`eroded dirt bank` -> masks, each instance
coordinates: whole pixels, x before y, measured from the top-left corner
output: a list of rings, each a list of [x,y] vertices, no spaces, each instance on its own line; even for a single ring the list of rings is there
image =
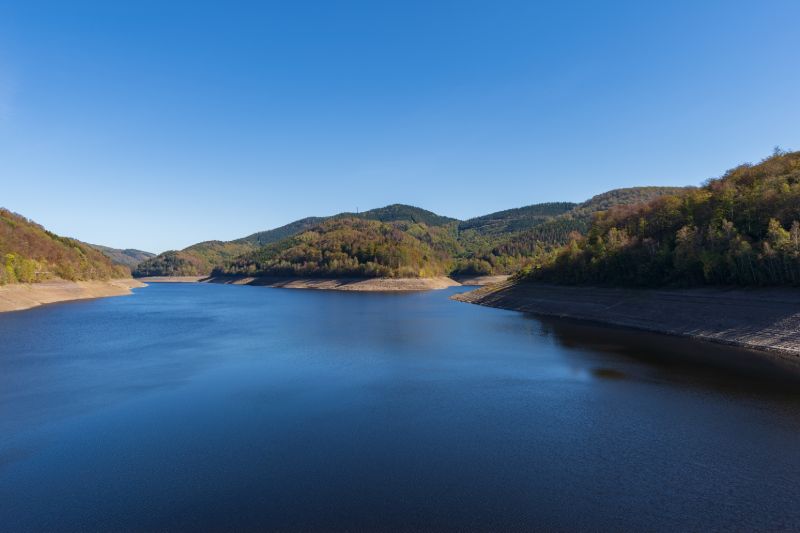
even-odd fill
[[[800,356],[800,289],[711,289],[651,290],[560,286],[538,283],[521,283],[506,282],[452,296],[455,300],[487,306],[552,316],[585,320],[705,340],[793,356]]]
[[[146,284],[134,279],[118,279],[106,281],[96,281],[74,282],[62,280],[56,280],[30,284],[13,284],[0,287],[0,312],[18,311],[46,304],[66,301],[125,295],[131,294],[131,288],[146,287]]]

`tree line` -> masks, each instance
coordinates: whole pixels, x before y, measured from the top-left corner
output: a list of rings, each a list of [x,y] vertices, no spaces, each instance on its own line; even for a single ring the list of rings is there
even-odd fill
[[[777,151],[756,165],[744,164],[725,173],[722,177],[709,180],[703,187],[660,197],[648,203],[615,207],[597,216],[585,236],[576,235],[545,264],[527,270],[519,277],[567,283],[586,283],[649,286],[672,285],[800,285],[800,152]]]
[[[82,242],[56,235],[22,216],[0,207],[0,285],[12,283],[31,283],[54,278],[76,281],[128,277],[131,273],[126,267],[114,264],[101,252]]]

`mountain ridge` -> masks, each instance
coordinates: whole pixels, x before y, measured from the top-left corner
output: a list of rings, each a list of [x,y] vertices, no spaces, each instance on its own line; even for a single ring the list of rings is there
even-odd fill
[[[598,208],[618,202],[633,201],[676,190],[681,188],[644,187],[613,190],[578,204],[571,202],[548,202],[500,211],[464,221],[405,204],[394,204],[357,213],[345,212],[325,217],[307,217],[282,226],[230,241],[205,241],[178,251],[169,251],[142,263],[133,274],[138,277],[155,276],[185,276],[208,275],[214,272],[223,275],[261,273],[269,276],[280,272],[284,275],[377,275],[396,276],[401,270],[411,276],[442,274],[445,263],[448,274],[482,275],[511,273],[529,264],[532,258],[544,251],[542,247],[514,248],[506,244],[511,238],[565,216],[581,219]],[[363,231],[372,232],[375,239],[382,240],[375,227],[352,223],[348,229],[354,233],[340,251],[329,249],[328,244],[319,239],[319,232],[336,231],[341,236],[347,232],[340,226],[335,228],[330,221],[361,220],[381,223],[383,232],[394,231],[409,232],[410,239],[395,239],[396,245],[409,247],[404,252],[408,258],[418,255],[418,248],[429,248],[428,253],[422,253],[432,264],[423,266],[410,259],[407,265],[395,264],[391,273],[364,247],[365,237],[354,234]],[[323,246],[309,257],[307,249],[294,239],[298,234]],[[328,255],[340,252],[350,255],[346,261],[340,256],[335,267]],[[444,251],[449,258],[446,262],[435,254]],[[292,258],[285,256],[289,249],[298,254]],[[357,267],[351,260],[360,256]],[[344,263],[350,264],[349,268],[341,268]],[[360,252],[350,250],[354,245]]]

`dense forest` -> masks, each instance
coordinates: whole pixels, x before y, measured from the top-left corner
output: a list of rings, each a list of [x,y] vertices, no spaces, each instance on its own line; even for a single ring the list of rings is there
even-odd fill
[[[91,246],[76,240],[56,235],[22,216],[0,208],[0,285],[19,282],[24,283],[32,283],[57,278],[74,281],[91,280],[103,280],[112,278],[129,277],[131,272],[126,267],[113,264],[111,260],[102,253]]]
[[[245,254],[214,271],[215,275],[367,277],[427,277],[445,275],[450,271],[456,244],[454,228],[447,226],[434,226],[408,221],[383,222],[361,218],[335,217],[320,224],[313,229]]]
[[[115,264],[122,265],[127,267],[132,270],[140,263],[155,256],[155,254],[135,249],[117,249],[100,245],[91,244],[90,246],[98,250],[108,257]]]
[[[234,241],[207,241],[195,244],[179,251],[171,250],[141,262],[133,270],[134,277],[160,276],[189,276],[208,275],[214,267],[254,249],[258,246],[257,241],[248,241],[244,239]]]
[[[444,217],[420,208],[399,204],[388,206],[359,213],[343,213],[329,217],[307,217],[274,229],[260,232],[232,241],[209,241],[196,244],[179,251],[169,251],[139,264],[133,272],[135,277],[158,276],[184,276],[209,275],[215,267],[224,265],[235,257],[255,250],[260,247],[281,241],[311,229],[331,219],[349,219],[354,218],[386,222],[404,221],[417,222],[432,226],[455,223],[455,219]]]
[[[0,208],[0,284],[60,278],[71,280],[104,279],[128,275],[127,264],[135,267],[134,276],[237,275],[339,277],[344,276],[417,277],[464,274],[472,275],[518,273],[520,279],[562,282],[653,286],[716,284],[763,285],[800,284],[800,152],[777,152],[757,165],[743,164],[698,188],[640,187],[608,191],[579,204],[556,202],[531,205],[461,221],[401,203],[360,213],[343,213],[328,217],[311,217],[232,241],[207,241],[149,258],[146,252],[97,247],[53,234],[21,216]]]
[[[777,150],[772,156],[755,165],[744,164],[729,171],[719,178],[709,180],[703,187],[661,197],[647,203],[615,207],[599,215],[584,237],[576,236],[547,263],[531,270],[521,277],[567,283],[583,283],[648,286],[720,284],[729,285],[800,285],[800,152],[787,153]]]
[[[222,274],[304,276],[358,276],[415,277],[447,274],[460,275],[508,274],[546,262],[573,232],[586,232],[594,213],[618,204],[647,201],[660,195],[682,190],[674,187],[641,187],[610,191],[580,204],[565,202],[542,203],[498,212],[464,221],[460,221],[412,206],[396,204],[359,213],[343,213],[329,217],[309,217],[278,228],[229,242],[213,241],[197,244],[180,251],[167,252],[139,264],[133,274],[138,277]]]
[[[559,203],[539,204],[518,209],[505,211],[466,221],[460,224],[459,240],[464,250],[457,260],[454,274],[505,274],[545,263],[551,259],[558,249],[569,241],[570,235],[586,233],[595,214],[618,205],[629,205],[648,201],[665,194],[675,193],[684,190],[678,187],[636,187],[613,190],[596,196],[580,204]]]
[[[531,205],[529,206],[501,211],[470,219],[459,223],[458,227],[460,232],[474,231],[480,235],[499,235],[526,230],[566,213],[575,208],[578,205],[570,202],[551,202]]]

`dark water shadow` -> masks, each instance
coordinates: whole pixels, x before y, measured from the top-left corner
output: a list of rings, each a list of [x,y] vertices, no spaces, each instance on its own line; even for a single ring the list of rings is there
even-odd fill
[[[726,393],[779,397],[800,401],[800,361],[790,356],[741,348],[717,343],[569,319],[526,314],[526,318],[539,322],[542,335],[550,337],[584,363],[590,362],[592,375],[599,379],[625,379],[632,378],[676,383],[698,387],[710,387]],[[611,357],[604,360],[603,355]]]

